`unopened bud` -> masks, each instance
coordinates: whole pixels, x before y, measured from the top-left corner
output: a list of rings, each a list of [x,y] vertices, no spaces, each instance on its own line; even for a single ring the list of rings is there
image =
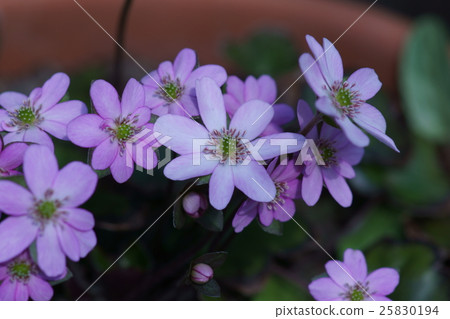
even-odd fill
[[[194,192],[190,192],[184,196],[182,204],[184,210],[190,217],[195,218],[199,218],[204,212],[208,205],[207,201],[204,195]]]
[[[212,268],[208,265],[207,264],[199,263],[200,264],[196,264],[192,269],[191,276],[192,283],[193,282],[197,284],[204,284],[206,283],[213,278],[214,273]]]

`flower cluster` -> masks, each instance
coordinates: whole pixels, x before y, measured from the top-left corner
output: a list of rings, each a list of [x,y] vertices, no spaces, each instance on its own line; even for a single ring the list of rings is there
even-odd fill
[[[230,220],[235,232],[242,232],[255,218],[264,229],[276,222],[288,222],[296,212],[296,200],[302,199],[309,207],[317,203],[325,186],[333,198],[344,208],[352,204],[352,193],[346,181],[356,176],[353,166],[360,162],[369,139],[362,129],[397,151],[395,144],[386,134],[386,123],[380,112],[365,102],[377,93],[382,85],[372,69],[360,69],[344,80],[341,56],[326,38],[322,47],[309,35],[307,40],[315,58],[309,54],[303,54],[298,61],[308,83],[317,96],[316,115],[302,99],[297,104],[298,128],[286,132],[284,126],[295,118],[294,108],[286,104],[274,104],[278,101],[275,80],[266,74],[258,78],[250,76],[244,81],[235,76],[228,76],[224,68],[217,65],[198,66],[196,54],[190,49],[181,50],[174,62],[166,61],[140,81],[130,78],[121,96],[111,84],[103,80],[92,82],[90,93],[94,113],[88,114],[85,103],[68,99],[69,77],[62,73],[55,74],[40,88],[34,89],[29,96],[14,92],[0,93],[0,131],[5,131],[0,137],[0,178],[23,174],[27,188],[8,180],[0,180],[0,212],[5,214],[0,224],[0,300],[49,300],[53,293],[49,282],[64,277],[67,272],[66,257],[76,262],[83,258],[97,245],[93,214],[81,207],[94,193],[99,178],[94,170],[108,170],[117,183],[124,183],[132,177],[135,164],[150,171],[158,165],[157,148],[163,146],[178,154],[164,167],[164,174],[169,179],[178,181],[199,178],[209,185],[188,192],[182,200],[183,212],[195,219],[200,219],[212,209],[229,213],[232,198],[243,198]],[[382,269],[368,275],[362,252],[346,250],[343,263],[326,264],[330,278],[322,278],[309,285],[315,299],[334,300],[365,300],[372,297],[382,300],[395,288],[398,277],[392,270]],[[92,150],[88,163],[72,162],[59,170],[52,140],[48,134]],[[206,283],[213,277],[213,271],[201,262],[192,271],[192,282]],[[341,274],[336,265],[344,271],[353,281]]]

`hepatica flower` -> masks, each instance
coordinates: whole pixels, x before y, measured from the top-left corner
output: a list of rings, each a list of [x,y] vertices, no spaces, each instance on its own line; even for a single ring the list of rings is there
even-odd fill
[[[74,261],[84,258],[96,244],[96,237],[93,231],[94,219],[91,213],[78,207],[91,197],[95,189],[97,181],[97,175],[89,166],[80,162],[72,162],[59,171],[55,155],[46,146],[32,145],[27,150],[24,157],[24,174],[29,190],[10,181],[0,181],[0,210],[10,216],[0,224],[0,264],[17,256],[35,241],[37,249],[37,261],[40,269],[49,277],[57,277],[66,271],[66,256]]]
[[[282,222],[290,220],[295,213],[296,208],[293,199],[297,199],[301,197],[300,190],[301,181],[297,178],[300,174],[300,167],[295,165],[294,161],[290,160],[286,165],[280,165],[276,167],[277,158],[268,165],[267,171],[276,187],[276,194],[274,199],[270,202],[257,202],[248,198],[238,210],[233,220],[232,224],[236,232],[240,232],[258,215],[261,225],[268,226],[275,220]]]
[[[36,301],[49,301],[53,295],[53,290],[51,286],[47,281],[48,279],[40,270],[27,251],[5,263],[0,264],[0,301],[26,301],[30,298]]]
[[[188,117],[200,115],[199,114],[195,90],[196,81],[206,76],[214,80],[219,87],[225,83],[227,76],[225,69],[217,65],[207,65],[196,68],[197,62],[197,58],[195,52],[191,49],[185,48],[177,56],[174,62],[166,61],[160,64],[158,70],[152,72],[141,80],[144,86],[146,95],[146,106],[150,107],[153,113],[159,116],[170,113]]]
[[[301,70],[305,73],[305,77],[308,83],[319,98],[316,103],[317,110],[332,117],[343,130],[348,139],[357,146],[364,147],[369,144],[369,137],[359,128],[363,129],[394,150],[398,150],[393,140],[386,135],[386,122],[383,116],[377,109],[366,102],[378,92],[382,85],[373,69],[363,68],[356,71],[345,81],[343,77],[343,63],[340,55],[334,46],[329,40],[325,39],[322,46],[312,37],[308,35],[306,38],[314,58],[308,53],[301,55],[299,62]]]
[[[244,82],[235,76],[230,76],[227,81],[227,92],[224,96],[225,107],[228,114],[232,117],[239,107],[246,102],[253,100],[261,100],[272,105],[275,101],[277,96],[277,90],[275,81],[269,76],[264,75],[256,79],[252,76],[249,76]],[[283,130],[280,126],[288,123],[294,119],[295,115],[293,110],[289,105],[283,104],[273,104],[274,116],[271,122],[262,133],[262,136],[283,132]]]
[[[0,177],[14,176],[20,174],[16,169],[21,165],[23,161],[23,157],[28,145],[24,143],[13,143],[3,148],[3,142],[0,136]]]
[[[319,163],[319,159],[312,156],[308,159],[304,159],[305,168],[302,183],[302,196],[306,204],[310,206],[315,205],[320,197],[324,183],[334,199],[343,207],[349,207],[352,202],[352,193],[345,179],[350,179],[355,177],[355,172],[352,166],[358,164],[361,160],[364,153],[364,149],[353,145],[346,137],[342,131],[324,123],[319,133],[317,127],[314,127],[306,137],[313,140],[320,154],[323,163]],[[297,112],[300,126],[302,129],[313,117],[313,113],[308,105],[305,101],[299,100]]]
[[[220,88],[214,80],[205,77],[198,81],[196,89],[200,113],[204,126],[191,119],[176,115],[166,115],[159,118],[155,124],[155,131],[171,139],[164,144],[175,152],[181,155],[170,162],[165,168],[164,172],[167,177],[173,180],[185,180],[190,178],[212,174],[209,185],[209,194],[211,205],[217,209],[224,209],[230,201],[235,186],[251,199],[261,202],[271,202],[275,198],[277,190],[274,183],[263,166],[256,161],[274,158],[283,152],[278,143],[283,142],[287,139],[295,144],[286,148],[285,153],[298,151],[304,143],[304,137],[298,134],[288,133],[281,133],[268,136],[263,139],[256,139],[272,120],[273,110],[268,103],[257,100],[250,101],[239,107],[228,126],[223,98]],[[258,159],[251,153],[252,146],[258,146]]]
[[[149,108],[144,106],[144,90],[141,84],[134,79],[130,79],[124,90],[121,102],[115,88],[106,81],[98,80],[92,84],[90,91],[92,101],[97,114],[88,114],[81,116],[69,123],[68,128],[69,139],[78,146],[89,148],[95,148],[92,154],[92,167],[97,170],[103,170],[109,168],[114,179],[120,183],[127,181],[133,173],[133,162],[147,169],[153,169],[157,163],[157,157],[151,147],[146,148],[145,153],[133,152],[134,139],[141,134],[153,133],[153,124],[148,123],[152,114]]]
[[[67,91],[70,81],[68,76],[63,73],[56,73],[40,88],[34,89],[28,97],[24,94],[13,92],[5,92],[0,95],[0,104],[3,109],[0,109],[0,131],[5,131],[9,132],[4,137],[5,144],[17,141],[31,142],[48,146],[52,151],[54,147],[53,143],[48,134],[52,135],[59,139],[67,140],[67,124],[73,119],[88,112],[84,102],[73,100],[59,103]]]
[[[309,290],[311,294],[316,300],[325,301],[391,301],[386,296],[392,293],[395,289],[399,282],[399,274],[395,269],[389,268],[380,268],[368,274],[366,261],[362,252],[358,250],[347,249],[344,253],[344,261],[328,261],[325,267],[329,277],[314,280],[309,286]]]

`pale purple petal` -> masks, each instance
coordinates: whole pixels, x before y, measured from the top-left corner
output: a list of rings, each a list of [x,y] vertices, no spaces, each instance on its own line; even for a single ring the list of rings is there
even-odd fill
[[[86,257],[89,252],[95,247],[97,243],[97,239],[95,234],[94,231],[86,231],[82,232],[80,231],[74,230],[74,232],[77,237],[79,241],[80,251],[80,257],[82,258]]]
[[[65,207],[76,207],[84,203],[91,197],[95,190],[98,178],[97,175],[90,166],[80,162],[71,162],[59,171],[53,184],[54,198],[62,199]]]
[[[96,147],[106,139],[110,137],[105,131],[101,130],[100,126],[104,121],[101,117],[95,114],[87,114],[79,117],[70,122],[67,128],[68,137],[72,143],[82,147]]]
[[[265,203],[260,203],[258,206],[258,216],[260,223],[264,226],[270,226],[273,221],[274,217],[273,215],[273,211],[268,209],[267,204]]]
[[[265,102],[258,100],[252,100],[242,105],[236,112],[231,120],[230,125],[229,124],[230,129],[236,129],[237,131],[242,133],[245,139],[252,140],[259,136],[264,130],[271,121],[273,117],[274,113],[272,106]]]
[[[370,296],[365,298],[365,301],[392,301],[392,300],[384,296],[376,295],[372,295]]]
[[[38,105],[36,104],[39,98],[41,97],[42,93],[42,88],[36,88],[32,90],[29,96],[29,99],[32,105]]]
[[[218,65],[205,65],[196,69],[192,72],[188,78],[185,83],[186,87],[191,88],[195,87],[197,80],[206,77],[213,79],[219,87],[223,85],[227,80],[227,74],[224,68]]]
[[[273,105],[274,112],[274,116],[271,122],[279,125],[283,125],[288,123],[294,119],[295,117],[295,113],[292,107],[286,104],[277,104]]]
[[[15,257],[25,250],[35,239],[38,232],[38,225],[34,224],[31,218],[27,216],[21,216],[19,217],[9,217],[0,223],[0,263],[5,262]]]
[[[270,104],[274,102],[277,97],[277,90],[275,80],[271,77],[267,75],[263,75],[258,78],[259,92],[259,99],[260,99]]]
[[[295,179],[288,182],[287,181],[287,186],[290,188],[284,191],[286,192],[283,193],[283,197],[288,198],[294,199],[298,199],[302,198],[301,192],[302,182],[300,179]]]
[[[377,75],[373,69],[367,68],[363,68],[356,71],[349,77],[347,81],[352,89],[353,90],[359,92],[359,98],[363,100],[368,100],[374,96],[381,89],[382,85]]]
[[[189,154],[193,153],[193,139],[204,139],[205,141],[209,140],[209,135],[205,127],[190,119],[182,116],[174,115],[166,115],[159,118],[156,122],[154,127],[154,131],[162,135],[157,138],[162,143],[166,137],[171,138],[163,143],[165,146],[180,154]]]
[[[341,261],[337,261],[331,260],[333,261],[328,261],[325,265],[326,270],[328,274],[335,283],[342,287],[344,287],[347,285],[352,286],[356,284],[354,276],[351,272],[349,268],[342,262]]]
[[[139,82],[132,78],[127,83],[125,88],[123,92],[121,104],[121,113],[123,117],[133,113],[136,109],[144,106],[145,102],[145,95],[143,87]]]
[[[109,139],[105,139],[100,145],[95,148],[92,154],[92,160],[91,164],[94,169],[99,170],[103,170],[111,166],[117,155],[119,151],[119,146],[116,140],[112,141]]]
[[[254,200],[260,202],[269,202],[273,200],[276,193],[276,189],[274,183],[267,172],[262,165],[253,160],[252,160],[246,165],[240,165],[232,166],[234,183],[236,187],[242,191],[245,195]]]
[[[344,178],[337,173],[333,168],[322,168],[322,172],[324,179],[324,181],[330,193],[335,200],[343,207],[348,207],[351,205],[353,196],[351,191],[347,183]]]
[[[140,147],[133,146],[135,147],[128,151],[131,152],[133,161],[139,166],[145,169],[152,169],[156,166],[158,162],[158,158],[156,154],[153,150],[151,144],[147,144],[149,145],[140,145]]]
[[[167,178],[174,180],[184,180],[196,177],[208,175],[212,173],[219,163],[218,160],[211,160],[204,158],[204,154],[186,154],[188,155],[183,155],[176,158],[166,165],[164,169],[164,173]],[[197,155],[200,160],[199,165],[196,165],[196,160]]]
[[[134,168],[132,156],[128,150],[124,153],[124,154],[116,156],[116,157],[112,164],[110,168],[113,178],[119,183],[123,183],[127,181],[132,176]]]
[[[3,109],[0,109],[0,131],[3,131],[3,124],[5,123],[9,123],[11,119],[7,111]]]
[[[238,210],[233,219],[232,224],[236,233],[240,233],[247,226],[253,221],[256,216],[258,203],[250,199],[247,199],[241,206]]]
[[[173,79],[175,78],[174,73],[172,62],[168,61],[164,61],[159,65],[158,70],[159,77],[162,79],[166,78]]]
[[[351,272],[352,276],[358,281],[362,283],[366,280],[367,274],[367,266],[365,258],[363,254],[360,250],[346,249],[344,253],[344,259],[343,261],[348,268]]]
[[[2,266],[0,266],[0,282],[9,277],[8,270],[8,268],[4,265]]]
[[[90,95],[95,109],[100,116],[105,119],[115,119],[121,116],[121,107],[118,94],[115,88],[109,83],[103,80],[96,80],[91,86],[90,91]]]
[[[25,179],[29,188],[34,195],[39,199],[43,198],[45,193],[50,189],[58,173],[58,164],[54,153],[44,146],[32,145],[28,149],[24,157],[24,163],[23,167],[24,171]]]
[[[299,60],[299,64],[302,71],[307,82],[311,88],[316,94],[316,95],[320,97],[326,95],[328,91],[328,85],[325,80],[322,74],[318,64],[310,54],[305,53],[300,56]]]
[[[342,82],[343,76],[343,65],[341,57],[339,53],[332,43],[328,39],[324,38],[323,41],[324,54],[326,61],[328,69],[329,79],[331,85],[336,82]]]
[[[0,95],[0,106],[11,112],[19,108],[28,98],[27,96],[21,93],[9,91],[1,94]]]
[[[18,281],[5,280],[0,286],[0,301],[15,301],[15,294]]]
[[[370,141],[367,135],[362,132],[352,121],[346,117],[340,117],[335,119],[337,124],[341,127],[344,132],[345,136],[350,140],[350,142],[356,146],[360,147],[364,147],[368,146]]]
[[[324,53],[324,49],[315,38],[309,35],[306,35],[306,40],[308,44],[308,45],[312,52],[315,60],[316,60],[320,70],[325,80],[328,84],[329,86],[333,86],[333,81],[331,79],[329,74],[327,62],[326,57]]]
[[[294,215],[296,211],[296,209],[294,201],[290,199],[286,198],[284,198],[285,202],[279,205],[274,203],[273,208],[273,218],[279,221],[284,222],[291,220]]]
[[[354,120],[356,124],[357,124],[381,142],[383,143],[397,152],[400,152],[392,139],[383,132],[367,123],[362,121],[357,118],[354,119]]]
[[[186,80],[196,65],[197,61],[196,54],[192,49],[185,48],[178,54],[174,62],[174,67],[175,75],[180,81],[183,84]]]
[[[14,143],[9,145],[2,150],[0,154],[0,168],[8,170],[14,169],[21,165],[23,161],[24,154],[28,147],[28,145],[24,143]],[[1,149],[1,141],[0,143],[0,151]]]
[[[42,88],[41,94],[39,98],[35,103],[36,107],[42,106],[42,111],[45,111],[55,105],[63,98],[66,93],[70,83],[70,79],[66,74],[62,73],[56,73],[48,80],[44,84]]]
[[[192,116],[197,116],[201,113],[199,113],[197,98],[188,94],[184,94],[179,98],[178,103],[181,104],[184,109],[185,110],[181,109],[183,113],[180,115],[187,116],[185,115]],[[176,106],[180,109],[179,105]]]
[[[153,70],[155,71],[152,71],[141,79],[141,82],[144,86],[144,88],[150,88],[155,89],[159,88],[159,85],[158,85],[161,81],[157,70]]]
[[[73,261],[77,262],[80,258],[80,248],[78,243],[78,239],[72,229],[69,225],[62,224],[56,226],[57,234],[60,245],[62,250],[67,257]]]
[[[322,96],[316,101],[315,105],[317,109],[317,110],[326,115],[337,118],[341,116],[339,112],[333,104],[332,100],[327,96]]]
[[[388,295],[392,293],[398,285],[399,281],[399,274],[395,269],[391,268],[381,268],[374,271],[367,276],[366,280],[370,288],[370,292],[371,292],[377,295]]]
[[[227,91],[228,95],[232,96],[238,104],[239,106],[244,103],[244,82],[237,77],[235,76],[230,76],[227,81]]]
[[[30,298],[34,300],[35,301],[50,301],[53,296],[53,290],[50,284],[47,282],[38,277],[33,275],[34,276],[31,276],[27,284],[29,292]]]
[[[337,163],[337,164],[334,168],[338,174],[346,178],[350,178],[348,179],[354,178],[356,174],[353,168],[350,164],[345,161],[342,160]]]
[[[332,279],[328,278],[320,278],[313,281],[308,287],[309,290],[314,299],[321,301],[329,301],[340,297],[345,291],[344,289],[335,283]]]
[[[26,130],[23,136],[23,141],[26,142],[38,144],[45,146],[53,152],[54,148],[54,145],[50,137],[42,130],[36,127],[29,128],[31,129]]]
[[[16,286],[15,297],[15,301],[28,301],[29,296],[28,291],[27,285],[25,283],[18,281],[17,280]]]
[[[145,98],[145,106],[146,106],[152,109],[152,110],[158,108],[166,103],[164,99],[163,99],[155,93],[161,88],[157,87],[152,87],[144,86]],[[160,114],[154,113],[158,115]]]
[[[261,148],[255,147],[260,157],[265,160],[267,159],[271,159],[277,156],[293,153],[298,151],[302,149],[305,139],[302,135],[294,133],[280,133],[266,136],[252,142],[253,146],[261,145]],[[264,141],[263,145],[260,141]]]
[[[322,175],[321,170],[316,164],[310,164],[315,166],[311,171],[309,175],[304,175],[302,181],[302,195],[303,199],[308,206],[314,206],[318,201],[320,197],[322,191],[323,185],[323,179]]]
[[[385,119],[379,110],[377,109],[373,106],[369,104],[365,103],[363,103],[363,104],[359,106],[358,111],[355,115],[354,118],[366,123],[372,126],[372,127],[376,128],[384,133],[386,132],[386,123]]]
[[[244,101],[250,101],[254,99],[259,99],[259,88],[257,80],[252,76],[248,76],[246,80],[245,79],[244,92]]]
[[[364,149],[359,147],[357,147],[350,143],[347,144],[347,145],[342,148],[337,150],[336,157],[345,161],[351,165],[356,165],[360,162],[362,158],[364,153]]]
[[[225,164],[219,164],[213,171],[209,185],[209,194],[211,205],[215,208],[219,210],[223,209],[227,206],[230,201],[233,194],[234,188],[233,173],[232,166]]]
[[[58,239],[57,232],[53,224],[48,224],[45,228],[43,232],[37,238],[37,254],[38,264],[41,269],[47,276],[52,277],[56,277],[62,274],[66,269],[66,263],[65,256],[62,250]]]
[[[64,216],[64,220],[66,223],[80,231],[85,231],[92,230],[95,224],[95,221],[92,213],[84,209],[78,208],[65,208],[63,211],[67,213]]]
[[[226,127],[226,113],[222,93],[219,87],[214,80],[205,77],[198,81],[196,87],[199,111],[203,121],[206,127],[210,132],[214,130],[220,130]]]

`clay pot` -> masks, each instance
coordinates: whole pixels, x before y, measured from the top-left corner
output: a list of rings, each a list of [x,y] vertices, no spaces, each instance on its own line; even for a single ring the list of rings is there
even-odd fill
[[[325,37],[334,41],[367,9],[367,5],[348,1],[328,0],[161,0],[135,0],[130,15],[126,38],[126,49],[148,71],[163,60],[173,59],[178,51],[184,47],[190,47],[198,52],[202,64],[217,63],[229,68],[229,62],[223,54],[223,46],[230,40],[243,40],[254,32],[262,29],[275,28],[287,32],[303,52],[307,50],[304,35],[310,34],[318,38]],[[38,69],[46,68],[71,72],[96,63],[104,63],[112,59],[115,43],[87,15],[74,1],[48,0],[31,1],[27,0],[0,0],[1,45],[0,60],[0,73],[3,79],[23,76]],[[336,46],[343,56],[345,67],[350,69],[365,66],[374,67],[388,91],[395,91],[398,56],[410,29],[410,21],[374,6],[337,42]],[[114,37],[123,0],[77,0],[107,31]]]

